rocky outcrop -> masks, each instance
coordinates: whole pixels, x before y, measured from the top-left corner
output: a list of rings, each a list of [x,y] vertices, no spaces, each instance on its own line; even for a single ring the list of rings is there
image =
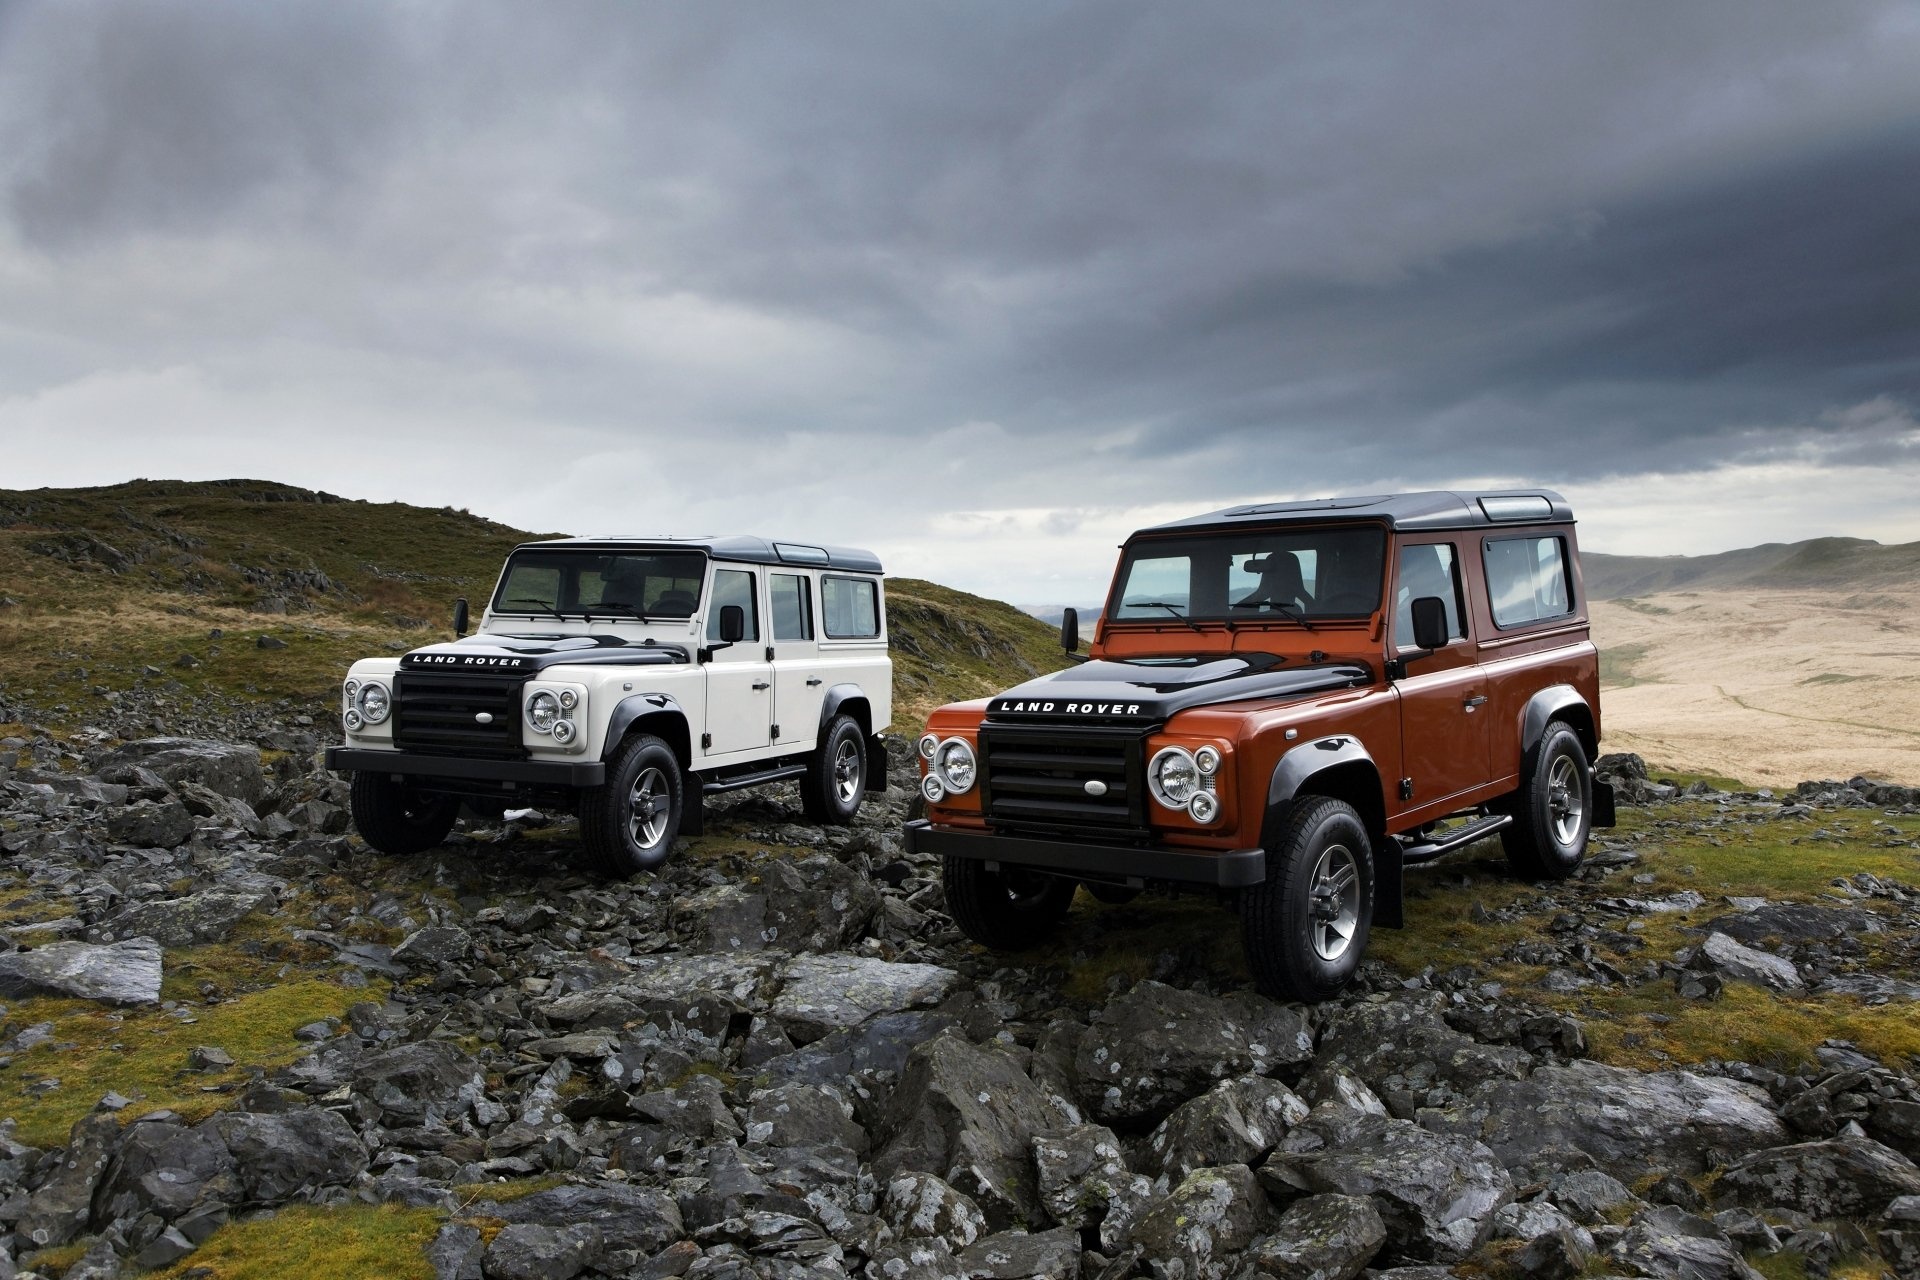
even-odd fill
[[[55,942],[29,950],[0,956],[0,994],[9,997],[64,996],[124,1005],[151,1004],[159,1000],[162,971],[162,948],[150,938],[138,938],[108,945],[97,945],[75,942]]]

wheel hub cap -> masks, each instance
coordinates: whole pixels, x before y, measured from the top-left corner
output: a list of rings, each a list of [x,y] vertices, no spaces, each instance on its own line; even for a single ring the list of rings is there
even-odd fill
[[[1326,961],[1337,961],[1351,948],[1359,923],[1360,889],[1358,864],[1351,851],[1345,845],[1335,844],[1324,850],[1317,861],[1310,883],[1308,906],[1308,924],[1309,940],[1317,956]]]

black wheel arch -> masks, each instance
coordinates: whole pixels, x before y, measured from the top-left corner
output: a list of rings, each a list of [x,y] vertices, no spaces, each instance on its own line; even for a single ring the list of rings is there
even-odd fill
[[[1270,782],[1263,840],[1282,829],[1297,801],[1308,796],[1324,796],[1341,800],[1356,810],[1373,846],[1373,923],[1385,927],[1402,926],[1402,867],[1399,844],[1388,835],[1386,795],[1380,770],[1362,742],[1350,735],[1338,734],[1296,744],[1280,757]]]
[[[1521,765],[1523,777],[1535,751],[1553,722],[1564,722],[1578,735],[1591,763],[1598,758],[1597,724],[1592,708],[1578,689],[1566,683],[1542,688],[1530,697],[1522,712],[1521,737],[1522,756]]]
[[[673,695],[661,693],[629,695],[618,702],[610,719],[601,755],[602,760],[611,760],[625,739],[636,732],[644,732],[660,738],[671,747],[683,771],[690,767],[692,760],[692,740],[688,721],[684,711]]]

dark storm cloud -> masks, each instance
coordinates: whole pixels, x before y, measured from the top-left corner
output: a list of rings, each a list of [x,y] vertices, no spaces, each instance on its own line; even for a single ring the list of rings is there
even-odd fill
[[[1093,500],[1115,505],[1507,475],[1562,483],[1749,461],[1910,460],[1919,331],[1920,17],[1897,4],[1353,5],[958,4],[713,7],[83,3],[0,5],[0,407],[85,387],[92,406],[116,394],[112,377],[162,369],[184,412],[258,420],[276,395],[404,435],[463,420],[536,425],[585,458],[645,443],[659,468],[681,466],[664,444],[696,436],[805,467],[804,440],[863,438],[856,466],[879,495],[911,492],[934,458],[951,511],[1057,505],[1059,467]]]

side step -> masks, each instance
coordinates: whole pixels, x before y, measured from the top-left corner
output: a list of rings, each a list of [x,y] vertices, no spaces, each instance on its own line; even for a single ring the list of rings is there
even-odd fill
[[[1490,814],[1475,820],[1459,830],[1447,833],[1442,839],[1402,845],[1402,865],[1412,865],[1433,860],[1447,853],[1466,846],[1512,825],[1514,817],[1504,814]]]
[[[802,763],[793,763],[745,774],[734,775],[702,781],[701,790],[703,794],[716,794],[799,777],[805,774],[808,766]]]

